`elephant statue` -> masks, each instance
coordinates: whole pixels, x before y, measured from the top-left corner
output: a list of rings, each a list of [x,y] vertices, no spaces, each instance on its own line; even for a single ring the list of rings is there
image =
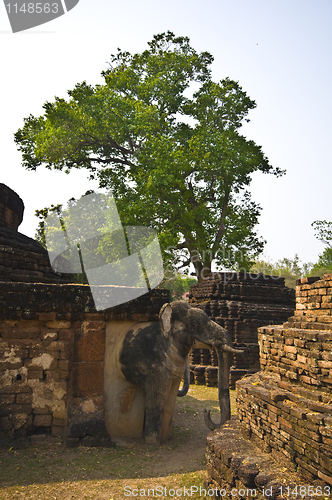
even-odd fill
[[[208,317],[201,309],[192,307],[186,301],[175,301],[168,304],[164,304],[159,313],[159,321],[150,323],[116,322],[110,323],[106,333],[104,381],[105,403],[105,425],[112,439],[118,437],[144,438],[147,444],[158,444],[170,436],[172,417],[174,406],[191,348],[209,348],[213,347],[217,350],[219,365],[219,397],[221,420],[219,424],[214,424],[211,419],[210,412],[206,412],[205,419],[210,428],[218,427],[230,419],[229,372],[233,354],[243,352],[232,348],[232,342],[227,331]]]

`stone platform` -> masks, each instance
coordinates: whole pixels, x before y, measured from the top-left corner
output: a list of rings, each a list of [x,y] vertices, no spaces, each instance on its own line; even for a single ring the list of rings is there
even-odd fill
[[[209,492],[209,497],[214,499],[223,498],[231,498],[265,500],[290,500],[310,500],[314,498],[318,500],[324,500],[331,497],[332,487],[321,480],[308,481],[296,471],[296,467],[289,462],[284,457],[262,451],[244,436],[239,433],[239,422],[235,416],[228,422],[221,429],[207,437],[207,475],[204,481],[204,488]]]
[[[263,452],[285,464],[285,475],[290,469],[296,470],[295,484],[322,487],[327,493],[320,498],[330,498],[332,489],[332,274],[319,278],[306,278],[298,281],[296,292],[296,311],[283,325],[262,327],[258,329],[258,339],[260,350],[261,371],[236,382],[238,419],[231,427],[236,436],[244,436],[243,446],[250,447],[249,459],[245,453],[241,462],[255,463],[254,470],[260,469],[259,463]],[[208,456],[209,454],[207,484],[224,486],[226,481],[228,486],[236,484],[235,479],[241,480],[241,475],[234,476],[231,465],[233,458],[229,461],[226,471],[224,462],[217,461],[219,450],[220,434],[228,429],[228,424],[220,431],[216,431],[208,437]],[[238,457],[238,443],[233,442],[227,448],[230,457]],[[255,473],[249,483],[258,486],[259,474]],[[288,498],[287,490],[285,496],[279,496],[276,491],[274,498]],[[309,498],[316,494],[312,493],[303,498]]]

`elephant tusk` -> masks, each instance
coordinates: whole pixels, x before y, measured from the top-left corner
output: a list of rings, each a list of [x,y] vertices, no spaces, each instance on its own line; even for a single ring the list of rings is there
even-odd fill
[[[189,357],[188,355],[186,362],[185,370],[184,375],[184,382],[181,390],[180,388],[178,391],[177,397],[181,397],[185,396],[188,392],[190,384],[190,366]]]
[[[230,400],[229,387],[229,378],[230,362],[231,358],[228,353],[235,351],[235,350],[227,345],[224,345],[217,348],[218,364],[218,391],[220,410],[221,417],[220,418],[220,424],[215,424],[211,418],[210,411],[204,410],[204,416],[205,422],[209,429],[214,430],[221,427],[226,421],[230,420],[231,416]]]

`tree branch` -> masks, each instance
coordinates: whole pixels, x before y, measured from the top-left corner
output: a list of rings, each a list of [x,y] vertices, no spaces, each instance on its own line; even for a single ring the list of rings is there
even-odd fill
[[[180,269],[187,266],[191,264],[191,258],[188,259],[182,263],[179,267],[176,268],[179,269]]]

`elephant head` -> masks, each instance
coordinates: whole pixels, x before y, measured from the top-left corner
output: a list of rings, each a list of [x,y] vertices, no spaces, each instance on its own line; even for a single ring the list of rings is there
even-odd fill
[[[218,381],[219,401],[221,416],[220,424],[216,424],[211,420],[210,411],[205,410],[205,422],[211,430],[218,428],[230,419],[229,373],[232,362],[232,355],[242,353],[242,350],[233,349],[230,336],[226,330],[208,317],[205,312],[198,308],[192,307],[185,301],[176,301],[162,306],[159,316],[161,328],[164,335],[177,349],[183,357],[187,357],[191,348],[215,348],[218,356]]]

